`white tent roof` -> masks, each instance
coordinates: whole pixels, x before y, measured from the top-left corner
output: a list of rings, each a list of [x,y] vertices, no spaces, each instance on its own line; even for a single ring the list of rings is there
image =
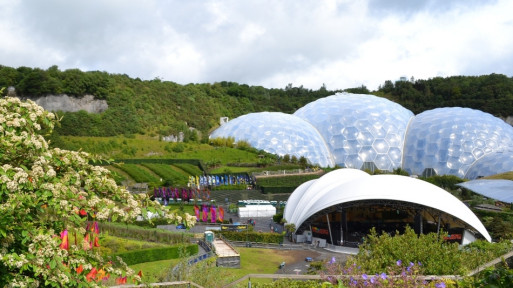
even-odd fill
[[[394,175],[376,175],[372,176],[363,171],[354,169],[337,169],[316,180],[310,181],[298,187],[290,197],[284,212],[284,217],[288,223],[293,223],[298,227],[311,216],[322,210],[335,205],[348,202],[367,200],[391,200],[407,202],[433,208],[453,216],[464,222],[479,232],[490,242],[491,238],[486,229],[476,216],[463,202],[444,190],[427,182],[406,176]],[[295,195],[297,191],[300,195]]]

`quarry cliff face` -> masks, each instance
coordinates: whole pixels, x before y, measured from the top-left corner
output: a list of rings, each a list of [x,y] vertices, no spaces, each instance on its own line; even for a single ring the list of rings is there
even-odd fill
[[[504,119],[503,120],[509,124],[513,126],[513,116],[509,116]]]
[[[102,100],[94,99],[94,95],[86,95],[82,97],[74,97],[64,94],[60,95],[50,95],[39,97],[24,97],[24,99],[29,99],[41,106],[46,110],[50,111],[77,112],[83,110],[89,113],[100,113],[108,109],[108,105],[106,100]]]

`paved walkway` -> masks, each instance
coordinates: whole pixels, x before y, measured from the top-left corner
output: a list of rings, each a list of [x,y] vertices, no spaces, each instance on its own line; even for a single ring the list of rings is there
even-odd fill
[[[240,256],[239,255],[239,253],[232,248],[232,247],[222,240],[220,239],[214,239],[213,244],[215,252],[217,256],[226,257]]]
[[[328,245],[326,248],[313,247],[313,245],[304,243],[300,244],[290,242],[285,237],[283,245],[271,244],[267,245],[255,243],[252,247],[268,248],[292,251],[289,253],[298,253],[310,256],[313,261],[329,261],[334,257],[338,263],[345,263],[348,256],[358,254],[358,248]],[[282,233],[283,229],[282,225],[273,222],[272,217],[244,218],[239,218],[235,213],[225,213],[225,219],[232,219],[233,223],[247,224],[251,218],[255,224],[253,228],[254,231],[270,232],[272,226],[275,233]],[[288,263],[282,268],[277,270],[276,274],[304,274],[308,271],[309,263],[303,258],[293,263]],[[176,225],[167,225],[157,226],[160,228],[176,232],[194,233],[203,234],[207,229],[207,227],[215,227],[217,226],[201,223],[199,223],[188,230],[176,229]],[[242,243],[232,242],[232,245],[244,247],[246,243]],[[298,250],[305,251],[300,253]]]

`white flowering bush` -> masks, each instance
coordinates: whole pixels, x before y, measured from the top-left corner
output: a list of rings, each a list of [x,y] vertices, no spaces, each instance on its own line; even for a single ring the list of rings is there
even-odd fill
[[[0,286],[23,287],[89,287],[102,286],[109,277],[117,277],[141,280],[129,267],[113,267],[112,263],[101,257],[94,248],[98,243],[89,238],[86,228],[87,220],[102,221],[110,220],[131,221],[140,215],[146,216],[148,211],[158,213],[174,223],[183,221],[189,226],[194,225],[196,219],[190,215],[179,216],[147,198],[130,194],[126,189],[117,186],[107,169],[89,164],[95,158],[87,153],[54,149],[50,149],[43,135],[51,132],[57,120],[54,115],[29,100],[23,102],[17,98],[0,98]]]

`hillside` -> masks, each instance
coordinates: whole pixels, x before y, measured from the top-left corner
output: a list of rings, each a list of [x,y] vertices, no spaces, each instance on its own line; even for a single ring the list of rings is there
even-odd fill
[[[158,79],[145,81],[118,74],[97,71],[83,72],[77,69],[60,71],[56,65],[46,69],[24,67],[14,68],[0,65],[0,87],[13,87],[17,97],[32,98],[49,95],[65,95],[78,98],[91,94],[95,99],[107,101],[108,109],[100,113],[76,112],[57,112],[62,119],[61,126],[56,129],[58,135],[85,136],[108,136],[138,134],[145,134],[151,136],[163,136],[184,134],[184,141],[199,141],[218,125],[220,117],[234,118],[247,113],[265,111],[276,111],[291,113],[308,103],[339,92],[327,90],[324,86],[316,90],[294,87],[290,84],[282,89],[270,89],[262,87],[223,81],[216,83],[189,84],[183,85]],[[500,74],[493,74],[477,77],[460,76],[422,80],[400,81],[393,82],[387,79],[377,91],[369,91],[365,86],[345,89],[348,93],[369,93],[390,99],[417,113],[438,107],[458,106],[478,109],[503,118],[513,115],[513,79]],[[3,94],[9,93],[5,88]]]

